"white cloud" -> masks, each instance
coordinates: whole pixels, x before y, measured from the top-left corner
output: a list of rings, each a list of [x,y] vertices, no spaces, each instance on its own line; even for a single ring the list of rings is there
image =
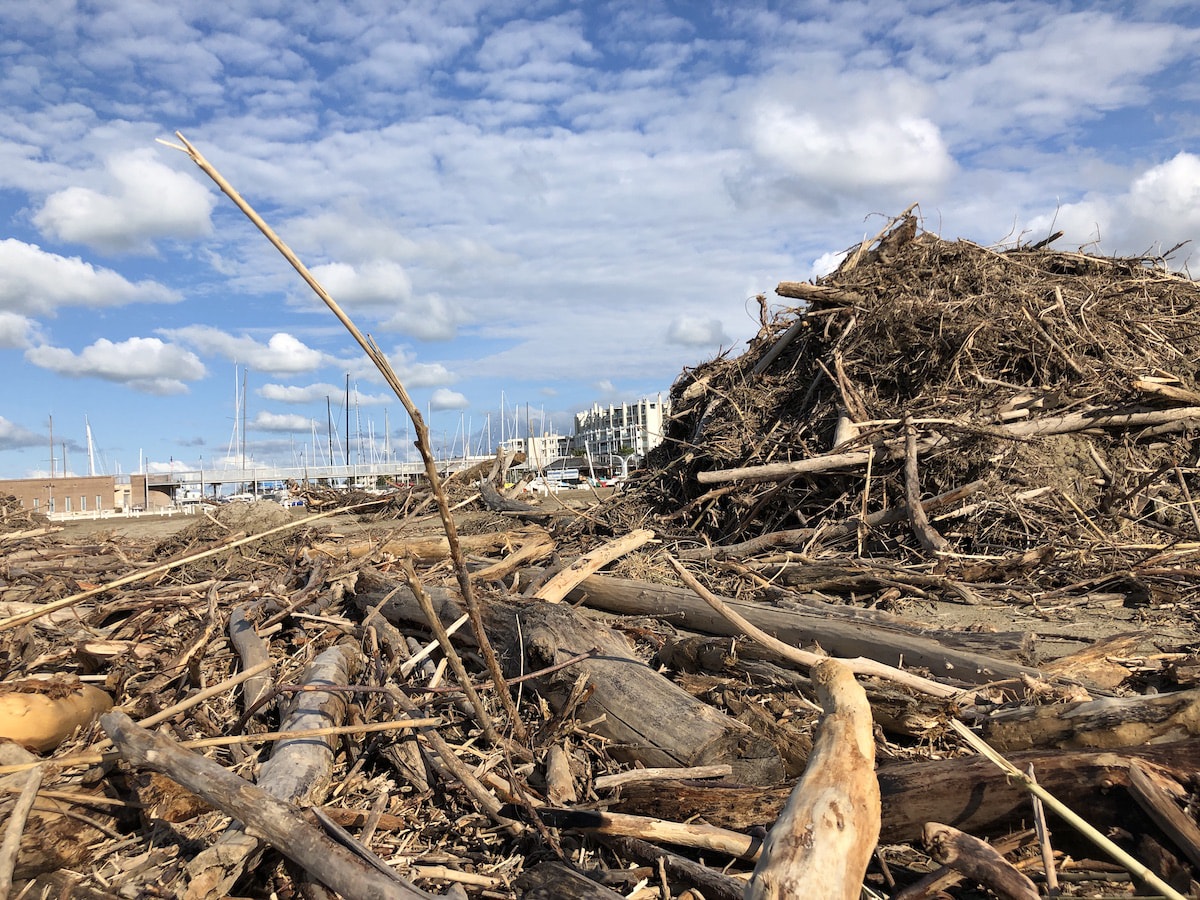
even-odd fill
[[[248,336],[235,336],[211,326],[194,325],[176,329],[164,329],[161,333],[187,344],[204,353],[221,355],[232,361],[238,362],[255,371],[277,374],[292,374],[312,371],[320,367],[327,359],[320,351],[309,347],[291,334],[281,332],[272,335],[265,345]]]
[[[732,342],[721,322],[716,319],[703,319],[682,315],[673,319],[667,329],[666,338],[669,342],[685,346],[706,347],[723,344],[727,345]]]
[[[108,159],[102,188],[70,187],[52,194],[34,217],[35,224],[46,234],[61,240],[84,244],[108,252],[153,252],[153,241],[162,238],[199,238],[212,232],[210,217],[217,198],[208,189],[189,174],[176,171],[156,159],[152,150],[141,150]]]
[[[202,378],[207,371],[196,355],[177,345],[165,343],[157,338],[134,337],[118,343],[101,338],[77,354],[68,349],[43,345],[26,350],[25,357],[32,364],[69,377],[100,379],[123,384],[131,389],[151,394],[166,395],[186,393],[186,382]]]
[[[441,363],[428,363],[418,362],[412,353],[404,347],[395,347],[389,352],[384,352],[389,364],[406,389],[442,386],[454,383],[460,379],[456,374]],[[358,357],[341,361],[337,364],[357,379],[374,383],[382,383],[382,377],[372,362],[364,357]],[[390,404],[395,398],[382,401]]]
[[[258,431],[291,433],[298,432],[309,432],[312,422],[308,417],[296,414],[279,414],[262,411],[258,412],[246,428]]]
[[[24,316],[9,312],[0,312],[0,348],[21,348],[29,346],[38,331],[36,323]]]
[[[344,402],[345,385],[339,386],[327,383],[316,383],[304,386],[269,383],[258,389],[257,393],[266,400],[298,405],[324,401],[327,398],[336,399],[339,403]],[[362,406],[375,405],[384,405],[398,403],[398,398],[393,394],[369,394],[352,387],[352,402]]]
[[[1181,152],[1171,159],[1132,177],[1127,190],[1120,192],[1091,191],[1075,202],[1064,204],[1029,221],[1025,228],[1025,240],[1038,240],[1057,230],[1065,232],[1058,244],[1084,247],[1090,252],[1129,255],[1162,253],[1181,241],[1194,241],[1200,234],[1200,156]],[[1183,248],[1181,258],[1171,260],[1175,264],[1185,263],[1193,248]]]
[[[945,180],[955,166],[937,125],[928,117],[913,115],[864,117],[838,120],[772,102],[762,104],[755,118],[752,137],[754,147],[762,156],[787,172],[834,190],[850,190],[879,187],[913,189]]]
[[[438,388],[432,394],[430,400],[430,409],[434,411],[452,409],[464,409],[471,405],[464,394],[444,388]]]
[[[112,270],[95,267],[77,257],[63,257],[43,250],[35,245],[9,238],[0,240],[0,309],[23,314],[52,315],[61,307],[74,306],[94,308],[118,306],[137,302],[154,303],[174,303],[181,299],[177,293],[153,281],[132,282]]]
[[[339,305],[350,311],[361,309],[382,316],[381,329],[392,331],[400,331],[422,340],[437,340],[453,338],[459,316],[438,294],[414,296],[411,280],[403,266],[390,260],[374,260],[357,265],[338,262],[312,267],[313,274]]]
[[[835,271],[848,255],[847,251],[843,250],[838,252],[829,251],[822,254],[813,261],[810,271],[809,278],[814,279],[823,277]]]

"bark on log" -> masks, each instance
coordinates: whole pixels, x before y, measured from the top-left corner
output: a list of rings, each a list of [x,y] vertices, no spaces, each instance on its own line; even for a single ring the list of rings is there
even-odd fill
[[[746,890],[746,900],[804,897],[857,900],[862,891],[863,877],[878,840],[880,825],[880,793],[874,770],[875,750],[870,709],[865,693],[845,666],[830,660],[814,666],[813,676],[824,711],[807,769],[790,796],[782,814],[768,834],[761,857]]]
[[[1028,793],[981,756],[955,759],[885,764],[878,771],[882,809],[880,843],[906,843],[920,840],[925,822],[939,821],[984,838],[1005,833],[1029,818]],[[1099,828],[1128,824],[1131,804],[1127,791],[1130,763],[1158,768],[1166,775],[1194,788],[1200,768],[1200,739],[1177,743],[1100,752],[1078,751],[1030,751],[1010,754],[1008,760],[1023,770],[1033,763],[1040,785]],[[789,787],[756,788],[737,784],[709,785],[677,781],[636,783],[624,786],[611,810],[678,821],[698,816],[713,825],[739,831],[773,822],[788,797]]]
[[[124,758],[133,765],[152,769],[163,773],[263,836],[267,842],[347,900],[394,900],[398,898],[427,898],[431,896],[398,877],[388,876],[366,863],[306,820],[300,809],[273,796],[206,758],[181,748],[173,741],[140,728],[121,712],[111,712],[102,717],[101,724]]]
[[[932,639],[896,632],[862,622],[829,620],[821,616],[728,599],[724,602],[761,630],[793,646],[817,643],[830,655],[843,658],[866,657],[888,665],[930,670],[934,676],[971,684],[983,684],[1002,679],[1026,677],[1041,679],[1045,675],[1040,670],[1004,660],[948,647]],[[594,608],[625,615],[653,616],[688,629],[715,635],[735,636],[739,631],[690,590],[594,574],[568,595],[569,599]]]
[[[584,875],[558,862],[544,862],[522,873],[513,886],[522,891],[523,900],[619,900],[622,895],[588,878]]]
[[[231,643],[240,658],[243,670],[249,669],[270,659],[268,643],[257,634],[254,623],[248,616],[253,604],[246,603],[238,605],[231,613],[228,627]],[[249,678],[243,685],[243,709],[251,709],[258,700],[272,689],[273,681],[270,672]]]
[[[1032,881],[1009,863],[992,847],[985,842],[949,826],[931,822],[926,825],[923,838],[930,855],[938,862],[950,867],[990,889],[1003,900],[1038,900],[1038,892]]]
[[[332,774],[334,737],[310,738],[276,741],[270,759],[261,767],[257,780],[258,787],[283,803],[305,806],[319,801],[328,789]],[[256,862],[264,848],[263,841],[247,833],[240,824],[235,823],[212,845],[188,863],[190,881],[186,894],[188,900],[217,897],[227,893],[248,868]],[[345,716],[347,698],[344,694],[319,691],[297,692],[281,724],[280,731],[301,731],[341,724]],[[361,652],[356,644],[344,643],[325,650],[306,669],[301,681],[304,686],[341,685],[352,683],[362,664]]]
[[[598,838],[625,858],[636,860],[648,865],[657,865],[660,861],[667,873],[684,882],[699,889],[705,898],[712,900],[744,900],[744,885],[742,881],[723,874],[719,870],[711,868],[646,841],[626,836],[605,835]]]
[[[582,720],[603,719],[594,730],[614,743],[608,748],[616,759],[649,767],[684,767],[728,762],[740,780],[758,784],[774,783],[783,777],[783,764],[774,746],[751,729],[684,691],[638,658],[625,636],[563,604],[531,603],[523,606],[492,600],[483,612],[488,637],[501,652],[509,675],[543,669],[597,648],[600,654],[537,680],[538,689],[556,710],[563,709],[580,674],[586,675],[592,692],[576,712]],[[357,603],[363,610],[376,604],[387,594],[399,588],[380,611],[389,621],[422,624],[425,620],[409,588],[375,571],[365,568],[359,577]],[[452,622],[462,611],[455,595],[435,585],[425,588],[441,621]]]
[[[1069,705],[1058,704],[1033,707],[1021,707],[995,712],[983,721],[983,738],[1001,752],[1041,747],[1112,749],[1154,743],[1163,743],[1200,735],[1200,688],[1171,693],[1123,698],[1106,698]]]

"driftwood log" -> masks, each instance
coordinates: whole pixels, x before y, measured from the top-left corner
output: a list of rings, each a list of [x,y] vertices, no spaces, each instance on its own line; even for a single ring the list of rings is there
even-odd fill
[[[643,662],[623,635],[565,605],[534,602],[522,605],[492,600],[485,610],[484,623],[489,639],[502,654],[507,672],[513,676],[554,666],[595,649],[598,653],[567,668],[537,679],[537,687],[557,711],[571,701],[572,690],[580,676],[586,676],[589,692],[574,714],[583,720],[598,720],[594,730],[612,742],[608,750],[617,759],[650,767],[684,767],[721,763],[730,763],[738,780],[756,784],[774,784],[783,777],[783,762],[772,743],[745,725],[698,700]],[[391,595],[380,611],[389,621],[422,624],[426,621],[412,592],[404,585],[368,568],[359,575],[356,601],[361,608],[370,608]],[[432,584],[425,589],[439,618],[445,623],[453,622],[462,612],[456,594]]]
[[[861,895],[863,878],[878,839],[880,826],[879,788],[874,771],[875,748],[870,707],[865,693],[846,667],[829,659],[814,667],[812,674],[824,712],[805,774],[792,792],[781,815],[768,834],[760,860],[746,889],[746,900],[781,900],[792,897],[814,897],[855,900]]]
[[[330,783],[333,763],[332,738],[306,738],[276,741],[270,758],[261,768],[257,778],[258,787],[281,802],[298,806],[307,806],[323,798]],[[362,665],[361,652],[356,644],[347,642],[333,646],[321,654],[306,669],[301,681],[306,690],[296,694],[282,721],[280,731],[302,731],[338,725],[345,719],[346,695],[311,689],[323,686],[350,684]],[[190,879],[186,895],[187,900],[219,897],[228,893],[236,881],[259,859],[264,848],[263,841],[245,831],[242,820],[233,825],[212,845],[188,863]]]
[[[979,756],[967,758],[889,763],[878,768],[882,810],[880,843],[919,842],[925,822],[942,822],[984,838],[1003,834],[1030,818],[1029,794],[1011,781],[991,763]],[[1040,785],[1099,828],[1127,824],[1133,803],[1127,790],[1131,763],[1157,771],[1192,788],[1200,771],[1200,739],[1112,751],[1031,751],[1009,754],[1008,759],[1022,770],[1033,764]],[[762,788],[733,784],[702,785],[694,782],[673,781],[626,784],[611,810],[682,822],[698,816],[713,825],[735,830],[766,826],[775,820],[790,794],[790,785]]]
[[[1200,688],[1185,691],[1123,698],[1106,698],[1078,703],[1018,707],[993,713],[983,720],[983,735],[987,742],[1002,752],[1040,747],[1111,749],[1154,743],[1166,743],[1200,735]]]
[[[923,836],[925,845],[932,858],[990,889],[1003,900],[1038,900],[1038,892],[1031,880],[1009,863],[995,848],[983,841],[949,826],[931,822],[926,825]]]
[[[101,724],[125,760],[135,766],[148,768],[162,773],[244,824],[277,850],[302,867],[315,878],[349,900],[394,900],[398,898],[426,898],[431,896],[395,875],[386,874],[340,844],[305,818],[300,809],[253,785],[209,759],[181,748],[169,739],[140,728],[122,712],[111,712],[102,717]]]
[[[889,665],[929,670],[936,677],[969,684],[979,684],[1009,678],[1043,678],[1041,670],[1006,660],[947,646],[930,638],[881,627],[871,622],[830,619],[817,613],[781,609],[729,599],[725,603],[761,630],[793,646],[817,643],[831,656],[847,658],[864,657]],[[624,615],[653,616],[686,629],[716,635],[735,636],[740,632],[691,591],[669,586],[593,574],[567,597],[590,607]]]

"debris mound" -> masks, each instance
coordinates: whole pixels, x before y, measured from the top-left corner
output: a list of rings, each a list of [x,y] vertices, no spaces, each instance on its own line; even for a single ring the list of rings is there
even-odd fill
[[[723,356],[684,372],[672,388],[673,415],[663,444],[628,497],[651,506],[660,519],[690,529],[701,541],[725,546],[795,529],[857,545],[863,553],[923,554],[932,546],[960,554],[1010,554],[1045,546],[1093,542],[1159,544],[1194,536],[1195,447],[1200,355],[1200,285],[1168,270],[1162,259],[1097,257],[1025,246],[1000,251],[919,232],[912,213],[901,216],[875,241],[853,249],[834,273],[814,283],[782,283],[776,293],[801,302],[769,317],[764,299],[762,328],[741,356]],[[960,491],[970,508],[923,530],[903,513],[910,501],[909,491],[926,500]],[[859,527],[835,527],[857,519]]]

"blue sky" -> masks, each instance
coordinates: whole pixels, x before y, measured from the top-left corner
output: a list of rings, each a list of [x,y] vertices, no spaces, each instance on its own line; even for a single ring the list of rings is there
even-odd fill
[[[927,230],[988,245],[1067,231],[1057,246],[1114,254],[1154,253],[1200,236],[1200,16],[1193,2],[1100,3],[895,1],[701,4],[678,2],[252,2],[11,0],[0,6],[0,378],[0,477],[48,472],[52,416],[57,471],[86,472],[85,417],[92,425],[100,472],[217,464],[231,447],[239,370],[246,369],[246,447],[253,459],[288,465],[325,452],[328,406],[343,439],[345,376],[353,386],[351,443],[405,441],[405,415],[352,340],[263,237],[183,154],[157,143],[180,131],[244,194],[390,359],[442,444],[499,433],[500,403],[565,432],[575,410],[665,392],[681,370],[741,344],[756,331],[756,294],[823,273],[842,250],[915,201]],[[1190,244],[1174,260],[1196,269]]]

